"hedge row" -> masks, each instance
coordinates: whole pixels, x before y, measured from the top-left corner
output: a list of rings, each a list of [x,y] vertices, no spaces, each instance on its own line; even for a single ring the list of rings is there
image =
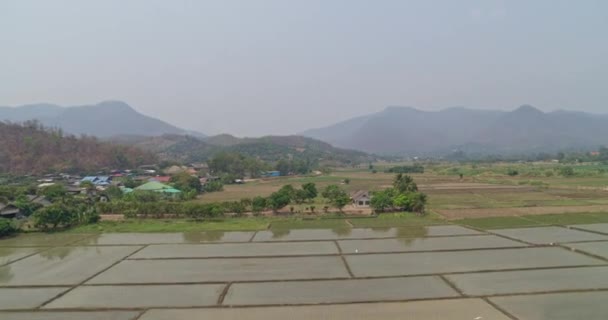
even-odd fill
[[[216,203],[169,202],[165,201],[151,202],[139,202],[117,201],[106,203],[99,203],[98,208],[99,212],[105,214],[122,214],[126,217],[159,218],[167,217],[201,219],[222,217],[226,212],[242,213],[247,209],[238,202]]]

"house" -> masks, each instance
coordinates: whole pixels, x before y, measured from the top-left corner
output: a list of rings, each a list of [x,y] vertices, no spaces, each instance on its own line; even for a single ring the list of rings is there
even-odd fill
[[[87,176],[80,180],[82,181],[79,182],[83,182],[88,181],[92,183],[96,186],[107,186],[111,184],[112,180],[112,176]]]
[[[370,206],[371,196],[369,192],[370,191],[359,190],[358,191],[351,193],[351,197],[353,205],[359,207],[368,207]]]
[[[56,184],[52,182],[49,183],[42,183],[37,186],[37,188],[45,188]]]
[[[27,195],[28,200],[33,203],[41,205],[42,207],[46,207],[52,204],[47,198],[43,196],[33,195]]]
[[[67,185],[65,189],[67,193],[74,195],[81,194],[83,191],[83,189],[76,185]]]
[[[182,192],[172,187],[156,181],[151,181],[135,188],[134,190],[138,191],[149,191],[160,192],[166,194],[177,194]]]
[[[171,178],[171,176],[157,176],[148,179],[149,182],[154,181],[160,182],[162,183],[166,183],[170,182]]]
[[[277,177],[281,176],[280,171],[267,171],[262,174],[263,177]]]
[[[12,204],[4,204],[0,203],[0,217],[5,218],[15,218],[21,216],[21,213],[19,208]]]
[[[187,171],[188,168],[183,166],[180,166],[174,165],[170,167],[165,169],[163,172],[168,175],[173,175],[181,173]]]

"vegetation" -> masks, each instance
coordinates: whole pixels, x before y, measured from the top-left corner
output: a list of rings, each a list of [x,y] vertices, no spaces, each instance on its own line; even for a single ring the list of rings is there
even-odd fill
[[[209,232],[238,231],[247,231],[264,230],[268,228],[269,224],[269,219],[262,217],[255,218],[221,219],[208,221],[181,219],[172,219],[168,220],[160,219],[130,219],[122,221],[102,221],[96,224],[82,225],[70,229],[69,232],[74,233],[124,232],[181,232],[188,233]],[[221,236],[221,234],[213,234],[206,234],[212,236]]]
[[[329,204],[336,208],[341,212],[346,205],[351,202],[351,199],[347,193],[337,185],[328,185],[322,193],[322,196],[327,199]]]
[[[224,190],[224,186],[222,182],[218,180],[214,181],[210,181],[205,184],[202,188],[203,191],[206,192],[215,192],[222,191]]]
[[[33,216],[34,226],[41,230],[53,230],[57,229],[61,227],[68,227],[73,225],[76,220],[77,214],[75,210],[64,205],[51,205],[51,206],[38,210]]]
[[[399,173],[395,177],[393,184],[393,188],[388,188],[384,190],[374,193],[370,203],[371,207],[377,212],[384,212],[388,210],[393,211],[402,211],[415,212],[419,214],[424,214],[427,202],[427,198],[426,194],[419,192],[417,185],[410,176]]]
[[[171,177],[171,182],[175,188],[185,193],[193,192],[196,193],[200,193],[203,189],[200,180],[196,177],[184,172],[175,175]]]
[[[14,226],[11,220],[2,218],[0,218],[0,238],[8,236],[13,234],[18,231],[17,230]]]
[[[262,171],[279,168],[284,172],[308,172],[313,169],[319,169],[325,166],[350,166],[375,160],[376,157],[359,151],[340,149],[323,142],[314,139],[298,136],[271,136],[259,138],[238,138],[228,135],[221,135],[200,139],[192,136],[174,135],[166,135],[159,137],[150,137],[132,141],[128,139],[120,142],[139,147],[145,150],[158,154],[161,159],[185,163],[200,162],[208,162],[218,155],[223,153],[240,155],[246,158],[254,159],[264,164]],[[246,170],[255,177],[259,174],[260,168],[253,168],[253,170]],[[277,166],[281,160],[287,161],[289,168],[285,169],[284,162]]]
[[[59,129],[44,128],[39,122],[29,121],[22,124],[0,123],[0,172],[9,172],[13,174],[31,174],[53,172],[75,172],[92,171],[107,167],[116,168],[130,168],[146,163],[152,163],[156,161],[156,157],[149,153],[136,148],[101,142],[93,137],[83,136],[79,138],[65,134]]]
[[[403,173],[401,174],[408,173],[424,173],[424,168],[422,165],[414,164],[415,165],[410,165],[398,166],[392,167],[386,170],[387,173]],[[373,166],[370,165],[370,170],[373,170]]]
[[[221,176],[223,181],[226,183],[232,183],[236,179],[243,179],[246,175],[254,178],[259,177],[261,172],[269,169],[269,166],[260,160],[235,152],[227,152],[223,151],[214,155],[208,162],[209,168],[213,174]]]

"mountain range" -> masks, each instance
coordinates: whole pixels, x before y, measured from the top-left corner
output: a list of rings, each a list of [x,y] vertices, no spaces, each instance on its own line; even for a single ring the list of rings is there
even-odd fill
[[[564,111],[544,112],[527,104],[512,111],[479,110],[460,107],[450,108],[439,111],[424,111],[409,107],[389,107],[377,113],[355,118],[322,128],[304,131],[301,135],[321,140],[336,146],[380,154],[389,154],[415,156],[422,155],[442,155],[457,151],[482,154],[516,154],[563,151],[568,150],[592,150],[608,143],[608,116],[580,112]]]
[[[161,120],[141,114],[127,104],[121,101],[105,101],[94,105],[64,107],[52,104],[33,104],[16,107],[0,107],[0,121],[21,122],[32,120],[37,120],[46,127],[53,127],[60,128],[65,132],[77,135],[85,134],[103,138],[119,135],[129,135],[156,136],[164,134],[187,134],[200,137],[206,136],[200,133],[182,129]]]
[[[354,154],[352,149],[382,155],[415,156],[442,156],[458,151],[474,154],[509,154],[518,155],[545,152],[593,150],[608,143],[608,116],[581,112],[565,111],[544,112],[529,105],[522,106],[512,111],[480,110],[461,107],[448,108],[440,111],[424,111],[411,107],[390,106],[379,112],[351,119],[322,128],[303,131],[300,136],[316,139],[306,139],[295,136],[270,136],[259,138],[238,138],[227,134],[208,137],[201,133],[185,130],[158,119],[141,114],[123,101],[105,101],[94,105],[66,107],[50,104],[33,104],[17,107],[0,107],[0,121],[21,122],[36,119],[47,127],[61,128],[65,132],[78,135],[84,134],[131,144],[175,158],[195,160],[205,158],[221,149],[240,151],[262,158],[275,159],[276,155],[313,153],[315,157],[328,157],[332,154],[343,160],[349,157],[364,158],[363,154]]]

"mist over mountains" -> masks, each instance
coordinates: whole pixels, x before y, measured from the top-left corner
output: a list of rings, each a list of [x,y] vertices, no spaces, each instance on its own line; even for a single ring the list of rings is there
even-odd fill
[[[423,155],[443,155],[456,150],[481,154],[518,154],[572,150],[592,150],[608,143],[608,116],[591,114],[582,112],[560,111],[546,113],[529,105],[524,105],[510,112],[489,110],[478,110],[459,107],[446,109],[439,111],[423,111],[410,107],[388,107],[380,112],[348,120],[322,128],[304,131],[302,135],[325,141],[339,147],[355,149],[380,154],[395,154],[412,156]]]
[[[200,137],[206,136],[200,133],[182,129],[161,120],[141,114],[123,101],[105,101],[94,105],[89,105],[69,107],[64,107],[52,104],[33,104],[16,107],[0,107],[0,121],[21,122],[29,120],[38,120],[46,127],[57,127],[68,133],[78,135],[83,134],[95,136],[102,138],[123,135],[157,136],[165,134],[187,134]]]
[[[417,156],[442,156],[458,151],[474,154],[518,155],[545,152],[594,150],[608,144],[608,115],[600,115],[581,112],[565,111],[544,112],[529,105],[525,105],[511,111],[481,110],[457,107],[436,111],[424,111],[409,107],[392,106],[376,113],[354,118],[325,127],[304,131],[299,135],[327,142],[335,147],[384,155]],[[21,122],[36,119],[45,126],[60,128],[66,133],[91,135],[106,139],[120,137],[157,137],[169,135],[188,136],[207,139],[200,151],[206,155],[211,145],[231,146],[236,145],[247,145],[252,149],[261,138],[237,138],[228,134],[208,137],[201,133],[185,130],[158,119],[141,114],[123,101],[105,101],[94,105],[66,107],[50,104],[32,104],[19,107],[0,107],[0,121]],[[148,140],[146,144],[166,145],[166,139]],[[280,144],[276,139],[271,141],[266,138],[265,143]],[[287,141],[293,142],[295,137],[286,137]],[[174,146],[175,151],[188,149]],[[186,141],[192,141],[181,137],[182,144]]]

